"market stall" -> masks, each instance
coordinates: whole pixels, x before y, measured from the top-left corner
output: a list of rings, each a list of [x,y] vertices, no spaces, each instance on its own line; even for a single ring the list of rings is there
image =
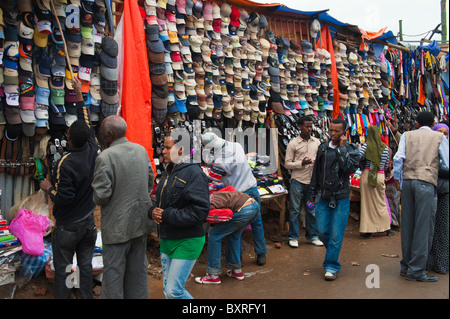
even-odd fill
[[[8,223],[9,209],[37,190],[39,180],[50,174],[57,161],[67,153],[66,130],[74,120],[74,94],[70,79],[76,75],[83,83],[83,96],[93,123],[97,129],[104,118],[117,113],[128,122],[127,139],[145,146],[151,159],[157,184],[164,169],[161,155],[164,138],[179,128],[188,133],[192,156],[207,169],[209,165],[204,159],[200,138],[202,133],[213,130],[229,141],[238,141],[240,134],[256,136],[252,143],[248,137],[241,139],[245,152],[267,159],[252,167],[264,202],[275,204],[280,214],[280,230],[285,230],[287,197],[291,172],[284,167],[284,158],[288,142],[299,134],[298,119],[305,114],[314,118],[313,135],[323,141],[328,139],[328,125],[333,118],[341,117],[347,121],[347,136],[352,143],[364,144],[368,126],[378,126],[383,140],[395,154],[399,134],[414,127],[415,114],[423,110],[433,111],[438,121],[448,119],[448,57],[435,42],[412,48],[399,43],[394,35],[385,28],[373,32],[336,20],[328,10],[312,11],[294,10],[278,3],[260,4],[245,0],[212,1],[190,0],[55,0],[17,1],[7,0],[0,3],[0,170],[1,212]],[[358,199],[356,182],[352,186],[354,200]]]

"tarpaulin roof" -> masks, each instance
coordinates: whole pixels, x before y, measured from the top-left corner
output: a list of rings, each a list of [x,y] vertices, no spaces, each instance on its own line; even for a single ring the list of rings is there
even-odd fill
[[[304,11],[293,9],[290,8],[284,5],[280,5],[280,6],[271,9],[272,13],[274,14],[278,14],[278,13],[284,16],[293,16],[300,18],[304,17],[308,17],[312,19],[317,17],[318,16],[322,13],[328,10],[328,9],[316,11]]]
[[[379,40],[386,41],[391,43],[397,45],[398,43],[396,36],[394,35],[392,31],[388,31],[381,36],[377,38]]]
[[[265,9],[269,10],[281,6],[281,4],[279,3],[270,3],[264,4],[247,0],[229,0],[225,1],[219,0],[215,0],[215,2],[219,3],[223,3],[225,2],[229,4],[229,5],[233,5],[237,7],[243,8],[264,10]]]
[[[304,11],[290,8],[284,5],[277,3],[259,3],[248,0],[228,0],[225,2],[238,7],[242,7],[259,11],[265,11],[272,14],[284,16],[319,20],[323,24],[328,24],[331,30],[336,29],[334,28],[344,29],[360,36],[363,34],[357,25],[346,23],[338,20],[332,16],[327,12],[329,9],[313,11]],[[372,39],[376,39],[394,44],[398,44],[397,40],[392,31],[388,31],[380,36]],[[216,1],[222,3],[225,1]]]

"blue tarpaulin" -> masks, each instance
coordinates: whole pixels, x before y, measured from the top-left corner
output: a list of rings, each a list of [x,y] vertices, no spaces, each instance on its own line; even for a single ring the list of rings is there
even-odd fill
[[[345,29],[359,36],[363,35],[362,34],[357,25],[353,25],[348,23],[341,22],[332,16],[328,13],[328,9],[316,11],[303,11],[290,8],[284,5],[281,5],[277,7],[273,7],[269,9],[272,13],[287,16],[294,16],[299,18],[303,17],[307,17],[311,19],[315,19],[320,20],[321,24],[325,24],[329,25],[330,31],[336,31],[337,28],[341,29]],[[394,44],[398,44],[397,39],[392,31],[388,31],[378,38],[377,39],[388,42]]]
[[[332,33],[338,29],[344,29],[360,37],[363,36],[358,26],[340,21],[335,18],[328,13],[328,9],[313,11],[304,11],[290,8],[284,5],[277,3],[270,4],[270,3],[263,4],[254,2],[250,0],[228,0],[227,2],[234,5],[249,8],[257,8],[268,13],[281,16],[282,17],[290,17],[300,19],[311,19],[309,20],[317,19],[322,24],[327,24]],[[391,30],[376,39],[384,41],[394,44],[398,44],[395,36]],[[219,2],[223,2],[223,0],[218,0]]]
[[[280,7],[276,7],[269,9],[274,13],[279,13],[284,15],[300,17],[302,16],[307,17],[315,18],[322,13],[328,10],[310,11],[304,11],[293,9],[290,8],[283,5],[278,6]]]

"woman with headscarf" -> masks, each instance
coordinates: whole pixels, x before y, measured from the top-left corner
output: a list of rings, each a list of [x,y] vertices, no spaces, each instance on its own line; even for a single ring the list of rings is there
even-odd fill
[[[362,172],[360,182],[361,205],[360,216],[360,231],[361,235],[367,238],[372,238],[374,233],[379,233],[387,231],[387,235],[392,235],[395,233],[390,228],[390,218],[385,198],[385,172],[389,167],[389,148],[381,140],[381,135],[378,126],[370,126],[368,129],[367,142],[360,148],[360,153],[362,165]]]
[[[438,175],[437,194],[438,199],[435,220],[435,226],[433,240],[427,263],[427,269],[439,273],[447,273],[449,269],[449,170],[440,166]],[[448,140],[448,132],[449,128],[446,124],[440,123],[433,126],[433,131],[438,131],[443,133]]]

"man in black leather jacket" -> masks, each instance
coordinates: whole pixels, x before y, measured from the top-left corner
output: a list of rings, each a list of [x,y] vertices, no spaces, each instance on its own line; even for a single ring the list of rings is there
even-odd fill
[[[320,145],[317,154],[310,186],[311,190],[308,205],[315,208],[316,225],[319,233],[319,237],[327,249],[325,259],[323,264],[325,269],[325,280],[334,280],[341,267],[338,259],[344,235],[350,208],[350,197],[349,176],[356,171],[359,165],[360,156],[358,147],[354,144],[348,142],[345,133],[347,125],[343,119],[335,119],[331,121],[329,130],[330,140],[325,142]],[[321,196],[316,206],[315,199],[319,192]]]

